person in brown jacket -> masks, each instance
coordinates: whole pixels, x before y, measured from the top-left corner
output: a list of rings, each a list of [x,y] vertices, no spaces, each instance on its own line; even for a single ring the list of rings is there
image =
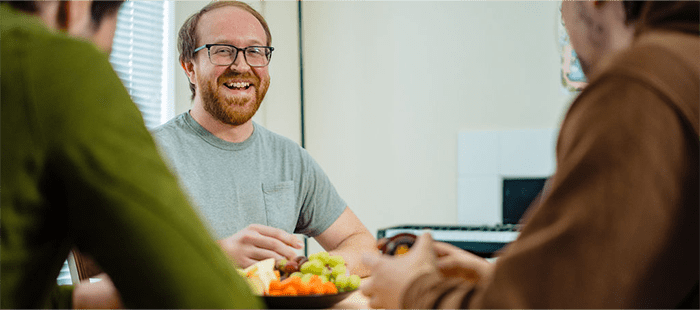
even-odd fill
[[[573,46],[582,62],[589,84],[572,104],[562,124],[556,148],[557,160],[556,172],[549,181],[547,193],[528,211],[527,220],[518,238],[503,250],[494,264],[447,244],[432,241],[428,233],[421,236],[407,254],[396,257],[365,255],[364,260],[373,275],[361,289],[369,298],[371,307],[388,308],[698,308],[700,176],[699,168],[700,42],[699,2],[673,2],[565,1],[562,5],[562,15]]]

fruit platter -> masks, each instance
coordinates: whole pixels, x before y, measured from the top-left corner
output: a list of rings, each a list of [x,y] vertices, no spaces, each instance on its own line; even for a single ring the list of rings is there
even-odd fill
[[[237,270],[247,281],[253,291],[256,295],[262,296],[269,308],[327,308],[343,300],[352,292],[359,288],[361,281],[359,276],[349,274],[345,261],[341,256],[331,255],[326,252],[318,252],[307,257],[299,256],[291,260],[284,259],[277,261],[271,258],[259,262],[244,269]]]

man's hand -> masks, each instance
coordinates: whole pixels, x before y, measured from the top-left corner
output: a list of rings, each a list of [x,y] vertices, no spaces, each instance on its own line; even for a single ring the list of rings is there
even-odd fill
[[[73,293],[73,309],[123,309],[124,307],[119,293],[111,280],[107,274],[101,273],[95,277],[103,280],[93,283],[88,280],[84,280],[75,286]]]
[[[251,225],[231,236],[217,241],[224,251],[237,262],[240,268],[245,268],[261,260],[269,258],[274,258],[278,260],[283,258],[292,259],[297,256],[295,249],[303,249],[303,243],[294,235],[277,228],[256,224]]]
[[[417,238],[416,242],[407,253],[399,256],[384,256],[377,254],[366,254],[363,258],[363,263],[370,268],[372,276],[369,280],[362,284],[361,289],[362,293],[370,298],[369,306],[373,308],[395,309],[402,308],[402,304],[403,294],[412,282],[421,275],[426,273],[439,272],[436,267],[436,258],[433,248],[433,241],[429,233],[425,233]]]
[[[444,276],[451,277],[460,277],[472,282],[477,282],[487,277],[490,277],[493,272],[494,266],[493,264],[480,257],[447,243],[439,242],[434,242],[433,248],[438,257],[437,259],[436,266]]]

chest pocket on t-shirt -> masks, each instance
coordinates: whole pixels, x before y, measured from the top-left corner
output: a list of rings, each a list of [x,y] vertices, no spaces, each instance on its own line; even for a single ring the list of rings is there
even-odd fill
[[[268,226],[279,228],[288,232],[293,232],[296,226],[298,220],[298,216],[296,210],[294,190],[294,181],[289,181],[270,183],[263,183],[262,186]]]

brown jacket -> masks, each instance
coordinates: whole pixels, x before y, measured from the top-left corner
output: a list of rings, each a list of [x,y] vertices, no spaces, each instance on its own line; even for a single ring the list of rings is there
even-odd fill
[[[452,279],[448,281],[436,274],[423,275],[413,283],[403,297],[403,308],[650,308],[697,307],[698,302],[700,178],[699,164],[700,136],[698,129],[700,98],[700,38],[696,22],[693,33],[657,28],[639,32],[632,47],[611,59],[572,104],[563,123],[557,145],[557,167],[546,196],[530,216],[518,239],[504,250],[497,262],[493,277],[475,285]]]

